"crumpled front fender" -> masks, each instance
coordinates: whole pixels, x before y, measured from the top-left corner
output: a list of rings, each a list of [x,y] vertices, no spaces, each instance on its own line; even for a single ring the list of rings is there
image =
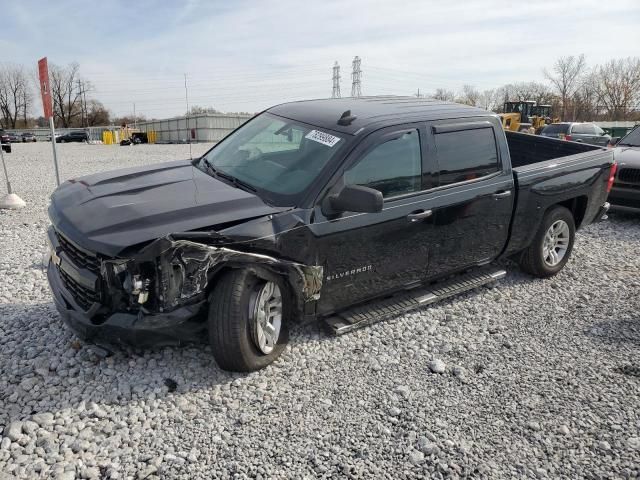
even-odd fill
[[[157,263],[158,276],[155,287],[155,293],[162,310],[170,310],[194,301],[197,297],[207,292],[212,274],[225,266],[237,267],[246,266],[259,266],[287,278],[297,297],[303,302],[311,302],[320,298],[323,276],[323,266],[307,265],[263,254],[244,251],[226,247],[210,245],[167,237],[155,241],[140,251],[134,258],[138,261],[153,261]]]

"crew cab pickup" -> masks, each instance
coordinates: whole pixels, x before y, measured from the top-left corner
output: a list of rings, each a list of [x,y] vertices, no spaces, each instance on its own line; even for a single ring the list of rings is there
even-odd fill
[[[78,336],[98,342],[125,342],[140,345],[193,341],[208,337],[218,364],[226,370],[251,371],[268,365],[284,350],[291,322],[321,318],[337,334],[500,278],[506,272],[493,265],[500,257],[515,257],[525,271],[540,278],[557,274],[569,260],[576,230],[602,218],[608,209],[606,199],[616,171],[611,151],[603,148],[503,130],[498,115],[477,108],[431,100],[395,97],[299,101],[272,107],[235,130],[200,158],[100,173],[64,182],[51,196],[48,277],[61,318]]]

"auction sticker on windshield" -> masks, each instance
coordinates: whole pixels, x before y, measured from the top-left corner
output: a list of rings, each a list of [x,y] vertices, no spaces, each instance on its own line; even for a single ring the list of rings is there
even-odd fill
[[[330,147],[333,147],[340,139],[340,138],[327,133],[316,130],[312,130],[304,137],[311,140],[312,140]]]

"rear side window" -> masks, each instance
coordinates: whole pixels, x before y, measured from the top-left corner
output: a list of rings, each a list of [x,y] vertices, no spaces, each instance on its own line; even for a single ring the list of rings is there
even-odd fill
[[[559,133],[566,134],[568,131],[569,125],[567,124],[552,124],[545,126],[542,132],[544,134],[561,134]]]
[[[494,133],[491,128],[476,129],[439,133],[434,135],[437,161],[439,172],[439,185],[446,185],[475,179],[490,175],[500,170]]]
[[[591,124],[576,124],[578,125],[574,125],[572,129],[572,133],[579,134],[595,134],[595,129],[593,125]]]

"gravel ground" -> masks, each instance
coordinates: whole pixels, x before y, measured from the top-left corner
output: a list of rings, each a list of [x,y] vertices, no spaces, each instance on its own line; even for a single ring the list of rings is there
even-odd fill
[[[473,477],[478,478],[637,478],[640,468],[640,297],[640,226],[637,218],[613,216],[608,222],[588,227],[578,235],[573,257],[561,274],[547,281],[529,278],[508,262],[509,276],[495,288],[484,288],[431,307],[337,338],[325,337],[315,325],[293,330],[290,347],[272,367],[249,375],[229,374],[218,369],[207,346],[159,349],[142,352],[118,350],[109,356],[80,342],[63,327],[53,305],[41,266],[48,196],[54,185],[50,144],[17,145],[7,159],[15,191],[29,204],[21,211],[0,211],[0,432],[0,478],[305,478],[328,477],[361,478]],[[100,146],[59,144],[63,178],[101,170],[188,157],[186,145]],[[194,146],[194,154],[205,150],[206,145]]]

